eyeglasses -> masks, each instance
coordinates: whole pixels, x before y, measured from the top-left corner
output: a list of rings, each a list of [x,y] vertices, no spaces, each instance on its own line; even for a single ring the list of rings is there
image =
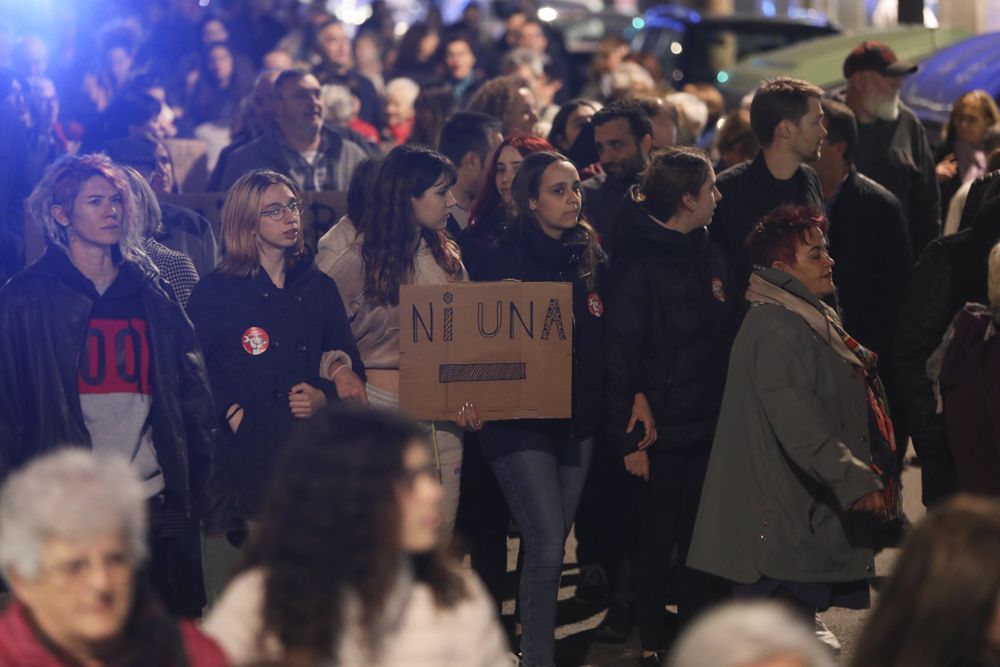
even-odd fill
[[[274,205],[260,212],[260,216],[265,216],[272,220],[277,221],[282,220],[287,209],[293,216],[297,216],[301,214],[304,207],[302,203],[298,201],[293,201],[286,205]]]

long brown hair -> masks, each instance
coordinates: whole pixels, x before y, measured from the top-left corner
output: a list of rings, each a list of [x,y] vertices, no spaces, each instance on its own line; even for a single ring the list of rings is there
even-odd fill
[[[523,157],[542,151],[554,151],[555,149],[549,141],[541,137],[532,135],[520,135],[512,138],[505,139],[494,151],[482,185],[472,206],[470,214],[470,226],[474,226],[490,218],[503,204],[496,185],[497,162],[504,147],[512,147]]]
[[[864,628],[851,667],[943,667],[976,664],[988,651],[987,635],[996,612],[1000,585],[1000,502],[990,499],[961,496],[933,510],[908,535],[901,554]]]
[[[243,174],[229,190],[225,198],[221,216],[221,230],[225,253],[219,265],[219,271],[225,275],[247,277],[256,275],[260,268],[260,253],[255,239],[261,215],[261,201],[266,190],[273,185],[285,185],[297,200],[301,195],[298,186],[287,176],[273,171],[257,170]],[[286,267],[291,268],[307,255],[301,229],[296,244],[286,251]]]
[[[408,447],[426,443],[426,433],[417,424],[386,412],[335,403],[305,422],[278,459],[263,508],[260,529],[248,548],[245,569],[260,568],[265,572],[263,616],[265,635],[277,637],[284,651],[282,665],[340,664],[336,655],[346,626],[353,621],[344,608],[349,599],[358,603],[360,629],[370,651],[378,651],[377,623],[398,580],[401,564],[409,557],[416,579],[428,585],[439,608],[450,608],[468,594],[455,564],[439,546],[427,553],[409,554],[401,545],[402,518],[399,491],[409,481],[403,458]]]
[[[529,225],[538,226],[538,222],[530,212],[529,199],[538,199],[543,174],[548,167],[557,162],[566,162],[572,165],[566,157],[556,151],[545,151],[527,155],[512,183],[512,205],[508,215],[509,227],[515,238],[521,236]],[[599,237],[595,229],[581,217],[576,226],[564,233],[563,239],[565,243],[583,246],[579,265],[578,278],[582,279],[589,290],[596,289],[598,267],[604,260],[604,254],[599,242]]]
[[[363,234],[361,253],[364,266],[364,294],[370,302],[383,305],[396,305],[399,301],[399,286],[413,280],[415,253],[421,238],[427,242],[438,265],[454,280],[460,279],[462,272],[461,256],[458,246],[445,230],[435,231],[421,227],[414,216],[412,198],[419,197],[443,177],[450,187],[457,181],[457,174],[450,162],[438,153],[423,147],[404,145],[391,150],[380,165],[371,199],[359,223],[359,233]]]

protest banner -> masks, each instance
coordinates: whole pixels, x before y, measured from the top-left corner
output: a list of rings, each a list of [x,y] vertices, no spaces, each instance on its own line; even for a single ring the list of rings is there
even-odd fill
[[[484,420],[570,417],[571,413],[572,343],[572,286],[566,283],[532,283],[509,281],[422,286],[404,285],[400,287],[400,403],[402,412],[414,418],[454,420],[465,401],[473,401]]]

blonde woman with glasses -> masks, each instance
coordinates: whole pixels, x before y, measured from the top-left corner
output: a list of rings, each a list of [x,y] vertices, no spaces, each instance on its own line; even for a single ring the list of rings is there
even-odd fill
[[[237,495],[239,517],[254,524],[276,455],[282,448],[295,420],[310,417],[329,401],[338,399],[367,403],[363,380],[365,373],[336,284],[313,266],[302,237],[301,206],[297,185],[283,175],[268,171],[253,171],[242,176],[227,193],[222,212],[222,235],[226,253],[217,269],[197,283],[187,308],[204,352],[219,423],[225,436],[218,455],[218,473]],[[203,566],[210,602],[222,587],[236,563],[245,533],[219,526],[204,541]]]

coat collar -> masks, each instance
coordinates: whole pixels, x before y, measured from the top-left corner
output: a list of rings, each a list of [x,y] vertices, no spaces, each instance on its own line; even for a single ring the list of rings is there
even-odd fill
[[[806,177],[806,169],[810,169],[805,165],[800,165],[793,175],[788,181],[779,179],[774,176],[770,170],[764,158],[763,150],[761,149],[750,163],[749,172],[751,178],[758,187],[769,189],[776,187],[793,180],[801,185]]]

